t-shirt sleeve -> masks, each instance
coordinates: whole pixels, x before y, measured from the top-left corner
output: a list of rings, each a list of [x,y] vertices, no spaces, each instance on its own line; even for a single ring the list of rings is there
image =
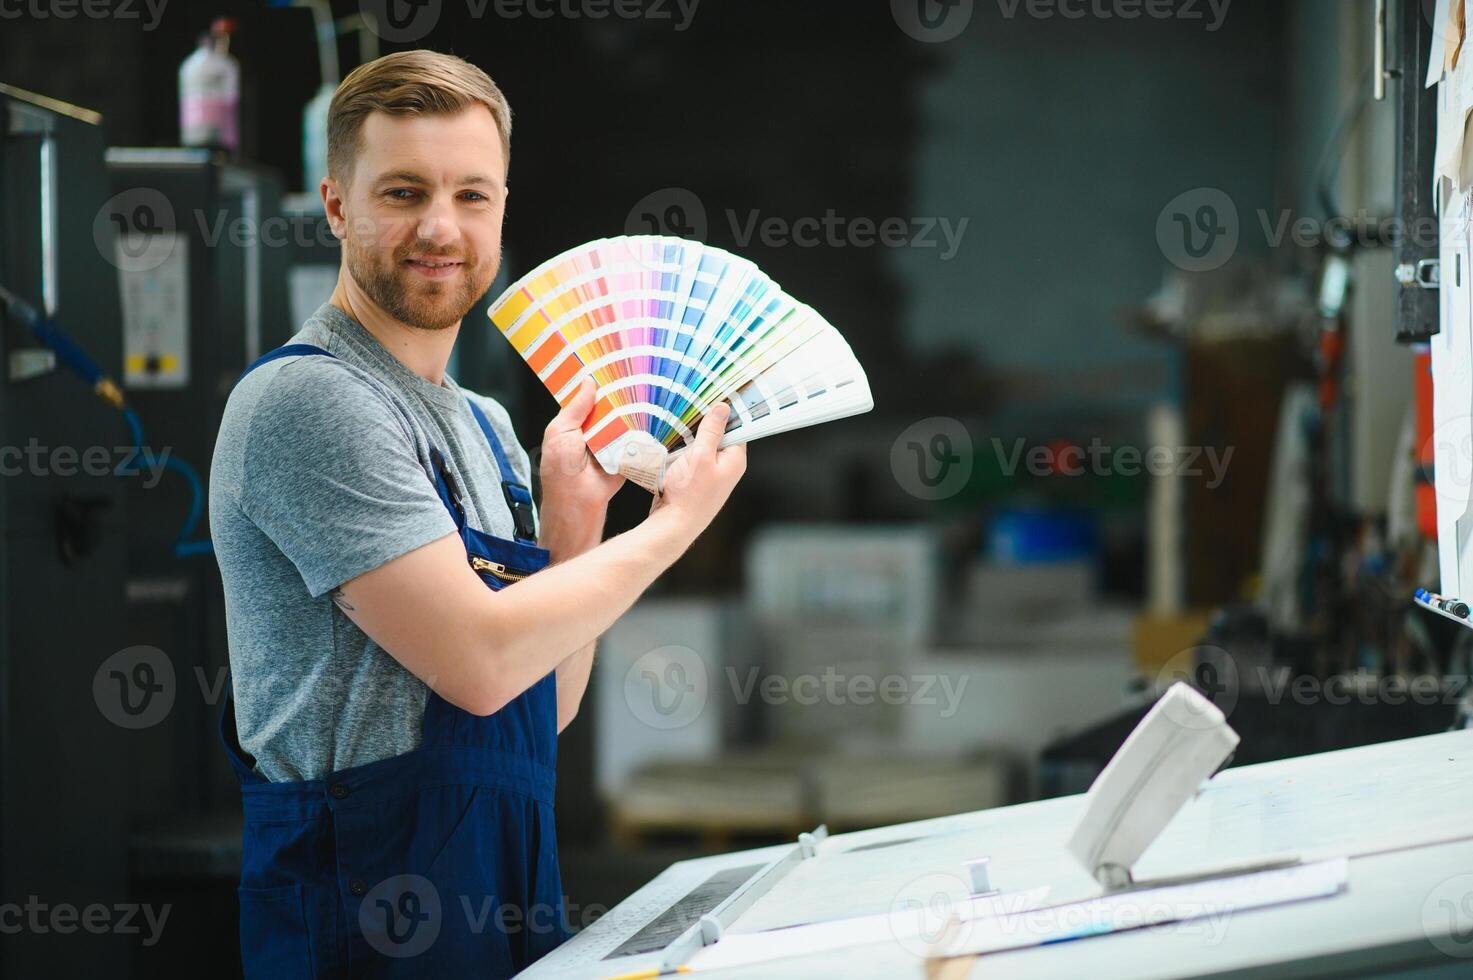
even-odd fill
[[[339,364],[309,359],[285,366],[271,381],[252,415],[244,451],[240,497],[242,511],[294,564],[313,598],[412,550],[454,533],[455,527],[417,453],[408,422],[373,385]]]

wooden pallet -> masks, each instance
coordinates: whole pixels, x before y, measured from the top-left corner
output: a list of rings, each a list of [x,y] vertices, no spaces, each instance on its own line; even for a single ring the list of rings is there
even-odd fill
[[[633,775],[617,798],[607,800],[611,832],[617,847],[633,850],[673,838],[694,839],[709,851],[731,850],[734,841],[757,844],[791,839],[823,822],[835,833],[986,808],[1007,802],[1007,768],[996,762],[837,757],[788,752],[733,755],[705,762],[675,762],[645,766]]]

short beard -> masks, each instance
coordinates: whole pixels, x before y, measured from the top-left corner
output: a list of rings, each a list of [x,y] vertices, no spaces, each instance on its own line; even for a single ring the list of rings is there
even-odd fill
[[[410,327],[430,331],[443,330],[459,324],[489,288],[494,269],[478,281],[475,276],[480,267],[477,256],[472,250],[461,254],[441,254],[427,241],[415,241],[394,251],[387,268],[375,261],[380,253],[359,247],[351,237],[344,240],[349,272],[367,296],[390,316]],[[403,261],[411,257],[453,257],[464,262],[459,282],[429,283],[432,288],[429,296],[413,295],[405,280],[414,274],[403,267]]]

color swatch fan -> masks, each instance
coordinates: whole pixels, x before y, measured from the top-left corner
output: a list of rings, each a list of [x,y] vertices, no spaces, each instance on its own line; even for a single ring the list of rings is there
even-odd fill
[[[567,404],[587,375],[597,381],[596,405],[584,429],[589,448],[609,473],[619,472],[657,494],[669,458],[688,444],[704,415],[714,406],[729,400],[733,410],[721,444],[725,446],[868,411],[873,405],[866,375],[840,333],[813,309],[792,298],[750,261],[700,242],[660,236],[631,236],[593,241],[552,258],[515,283],[490,307],[489,316],[561,405]]]

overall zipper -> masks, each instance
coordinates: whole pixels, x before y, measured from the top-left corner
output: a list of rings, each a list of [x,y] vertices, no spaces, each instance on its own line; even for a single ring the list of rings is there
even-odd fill
[[[527,577],[527,573],[519,572],[509,569],[506,565],[488,560],[479,556],[470,556],[469,561],[471,566],[475,571],[488,573],[504,581],[511,582],[519,581]]]

